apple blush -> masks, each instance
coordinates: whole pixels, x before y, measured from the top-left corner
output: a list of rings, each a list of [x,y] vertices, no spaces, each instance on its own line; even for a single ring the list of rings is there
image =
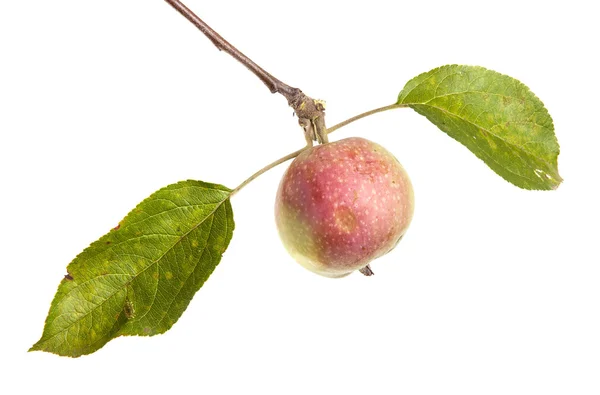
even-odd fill
[[[373,274],[367,266],[370,262],[392,250],[403,236],[412,219],[414,204],[413,189],[408,175],[397,159],[382,146],[362,138],[349,138],[313,147],[301,153],[291,164],[282,178],[276,196],[275,215],[278,231],[284,245],[293,258],[306,268],[318,274],[329,277],[343,277],[358,269],[365,274]]]

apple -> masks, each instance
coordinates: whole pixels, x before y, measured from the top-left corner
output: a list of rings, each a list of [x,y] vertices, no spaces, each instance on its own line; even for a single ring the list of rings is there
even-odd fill
[[[292,257],[304,267],[318,274],[329,277],[344,277],[357,269],[366,274],[370,273],[369,263],[393,249],[405,233],[413,217],[414,203],[413,189],[408,175],[398,160],[383,147],[366,139],[354,137],[316,146],[302,152],[291,164],[283,176],[276,195],[275,216],[279,234],[285,247]]]

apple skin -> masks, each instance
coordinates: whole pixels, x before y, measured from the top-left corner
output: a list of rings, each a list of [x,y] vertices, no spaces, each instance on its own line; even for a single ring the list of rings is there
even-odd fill
[[[301,153],[291,164],[283,176],[277,192],[275,206],[275,218],[280,237],[289,254],[303,266],[316,273],[328,277],[342,277],[363,268],[373,260],[385,254],[394,248],[407,230],[413,216],[414,204],[413,188],[407,173],[396,158],[382,146],[362,138],[349,138],[313,147]]]

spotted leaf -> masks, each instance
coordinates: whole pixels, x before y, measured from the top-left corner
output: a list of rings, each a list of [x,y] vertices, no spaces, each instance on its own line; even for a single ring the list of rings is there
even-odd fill
[[[400,93],[397,103],[407,105],[428,119],[446,133],[464,145],[498,174],[508,181],[521,188],[546,190],[557,188],[562,180],[558,172],[557,161],[559,146],[555,136],[553,122],[542,102],[522,83],[511,77],[480,67],[457,65],[449,65],[440,67],[420,75],[408,82]]]
[[[96,351],[113,338],[122,335],[152,335],[165,332],[175,323],[187,307],[192,298],[217,266],[232,236],[234,225],[231,205],[229,200],[230,190],[222,186],[198,181],[184,181],[161,189],[142,202],[122,220],[118,226],[92,244],[73,260],[67,267],[68,274],[61,282],[51,306],[41,339],[29,350],[41,350],[65,356],[76,357]]]

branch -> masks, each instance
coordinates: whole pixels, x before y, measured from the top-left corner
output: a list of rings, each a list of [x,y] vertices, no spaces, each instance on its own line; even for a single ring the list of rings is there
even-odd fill
[[[321,143],[328,143],[327,133],[324,120],[324,106],[322,101],[315,100],[304,94],[300,89],[292,87],[286,84],[270,74],[236,48],[215,31],[179,0],[164,0],[169,4],[208,37],[217,48],[227,53],[247,68],[259,78],[269,89],[273,93],[278,93],[284,96],[298,117],[299,121],[305,132],[305,136],[311,141],[316,140]]]

